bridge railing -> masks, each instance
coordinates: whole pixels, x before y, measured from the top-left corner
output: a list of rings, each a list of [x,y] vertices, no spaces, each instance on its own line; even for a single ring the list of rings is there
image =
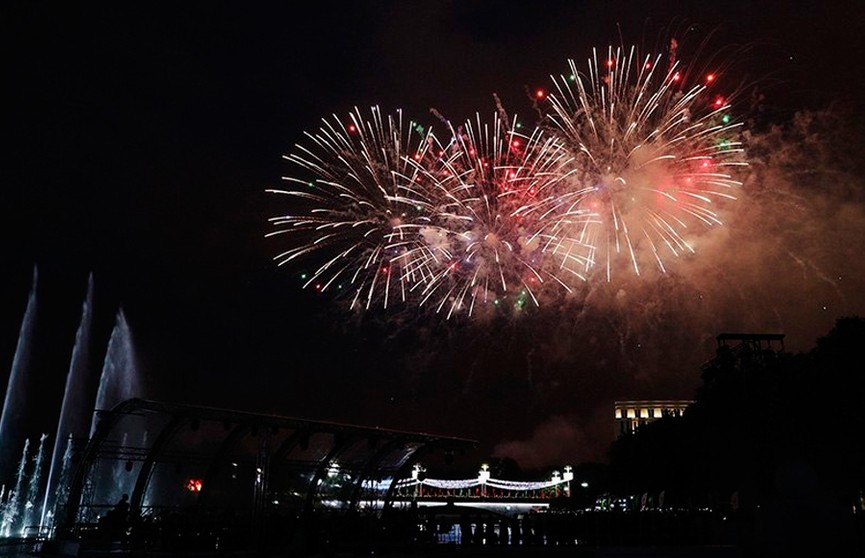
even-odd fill
[[[395,499],[436,499],[441,498],[466,499],[505,499],[538,500],[550,499],[569,494],[573,476],[570,467],[566,467],[564,476],[555,471],[551,479],[540,481],[515,481],[492,478],[487,468],[482,467],[477,478],[452,480],[428,478],[424,477],[422,468],[417,467],[413,470],[411,478],[398,480],[395,490]]]

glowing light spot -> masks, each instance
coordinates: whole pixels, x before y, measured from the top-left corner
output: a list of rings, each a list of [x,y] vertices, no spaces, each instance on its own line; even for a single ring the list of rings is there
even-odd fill
[[[712,73],[711,73],[706,76],[706,83],[709,84],[713,82],[714,82],[716,76]]]
[[[351,133],[355,133],[357,130],[355,125],[354,124],[350,124],[348,127],[348,131]]]
[[[546,92],[542,89],[538,89],[537,91],[536,89],[535,95],[537,99],[542,99],[546,96]]]

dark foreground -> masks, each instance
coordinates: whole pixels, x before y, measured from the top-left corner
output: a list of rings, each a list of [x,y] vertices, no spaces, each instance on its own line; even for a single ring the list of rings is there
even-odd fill
[[[28,556],[59,558],[159,557],[170,558],[315,558],[377,556],[428,558],[459,556],[465,558],[507,557],[540,558],[563,556],[582,558],[649,557],[696,558],[741,558],[781,556],[865,556],[865,513],[850,513],[835,517],[830,514],[780,513],[775,509],[746,514],[698,512],[645,511],[641,512],[532,513],[517,517],[505,517],[452,506],[387,514],[387,516],[310,514],[271,517],[262,525],[182,517],[112,526],[98,525],[44,541],[0,541],[0,558],[21,558]]]
[[[550,558],[567,556],[577,558],[737,558],[745,556],[739,548],[732,546],[670,546],[648,547],[602,547],[598,548],[576,547],[478,547],[470,548],[451,545],[437,545],[432,547],[396,548],[363,552],[347,549],[327,551],[306,555],[310,558],[351,558],[363,556],[385,556],[393,558],[447,558],[452,557],[475,558],[511,557],[516,558]],[[197,552],[155,552],[111,551],[88,551],[81,557],[105,558],[130,556],[160,558],[278,558],[296,556],[290,552],[274,554],[253,551]],[[0,558],[34,558],[59,556],[42,552],[40,545],[26,544],[0,546]]]

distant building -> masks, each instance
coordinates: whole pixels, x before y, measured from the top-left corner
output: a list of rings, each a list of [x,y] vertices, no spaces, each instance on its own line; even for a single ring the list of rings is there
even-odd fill
[[[742,361],[763,361],[784,352],[784,333],[722,333],[716,336],[717,346],[716,357],[704,365],[704,382],[711,383],[713,378],[706,376],[706,371],[723,359],[736,359]],[[687,407],[694,402],[690,400],[628,400],[626,401],[615,401],[615,436],[619,436],[632,433],[645,424],[666,416],[681,416]]]
[[[627,401],[615,401],[616,436],[633,433],[637,428],[654,420],[668,416],[680,416],[693,401],[687,400],[631,400]]]

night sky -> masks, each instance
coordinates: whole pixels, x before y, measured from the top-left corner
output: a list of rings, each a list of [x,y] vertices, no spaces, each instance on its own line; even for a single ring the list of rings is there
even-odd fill
[[[786,333],[787,350],[806,351],[843,315],[865,315],[865,195],[861,136],[865,18],[857,2],[502,2],[471,1],[258,3],[191,2],[165,8],[125,3],[4,2],[0,18],[4,98],[2,117],[2,314],[0,380],[9,372],[35,264],[46,287],[45,303],[56,308],[57,334],[48,349],[61,385],[88,276],[119,300],[130,324],[147,398],[475,438],[487,453],[512,457],[527,468],[602,459],[613,432],[612,402],[620,398],[691,398],[699,382],[699,365],[714,355],[714,335],[726,331]],[[645,43],[683,36],[710,37],[712,44],[731,46],[754,103],[745,119],[754,128],[752,169],[738,210],[695,258],[665,276],[633,277],[593,286],[568,305],[528,312],[516,320],[448,321],[430,312],[395,311],[347,314],[327,296],[301,290],[300,270],[274,265],[280,244],[267,238],[267,218],[285,211],[284,201],[264,192],[283,185],[284,155],[325,117],[378,105],[387,113],[401,108],[413,119],[434,125],[431,107],[455,122],[495,112],[494,93],[509,112],[531,117],[530,90],[551,85],[549,75],[566,72],[569,57],[582,62],[596,45]]]

